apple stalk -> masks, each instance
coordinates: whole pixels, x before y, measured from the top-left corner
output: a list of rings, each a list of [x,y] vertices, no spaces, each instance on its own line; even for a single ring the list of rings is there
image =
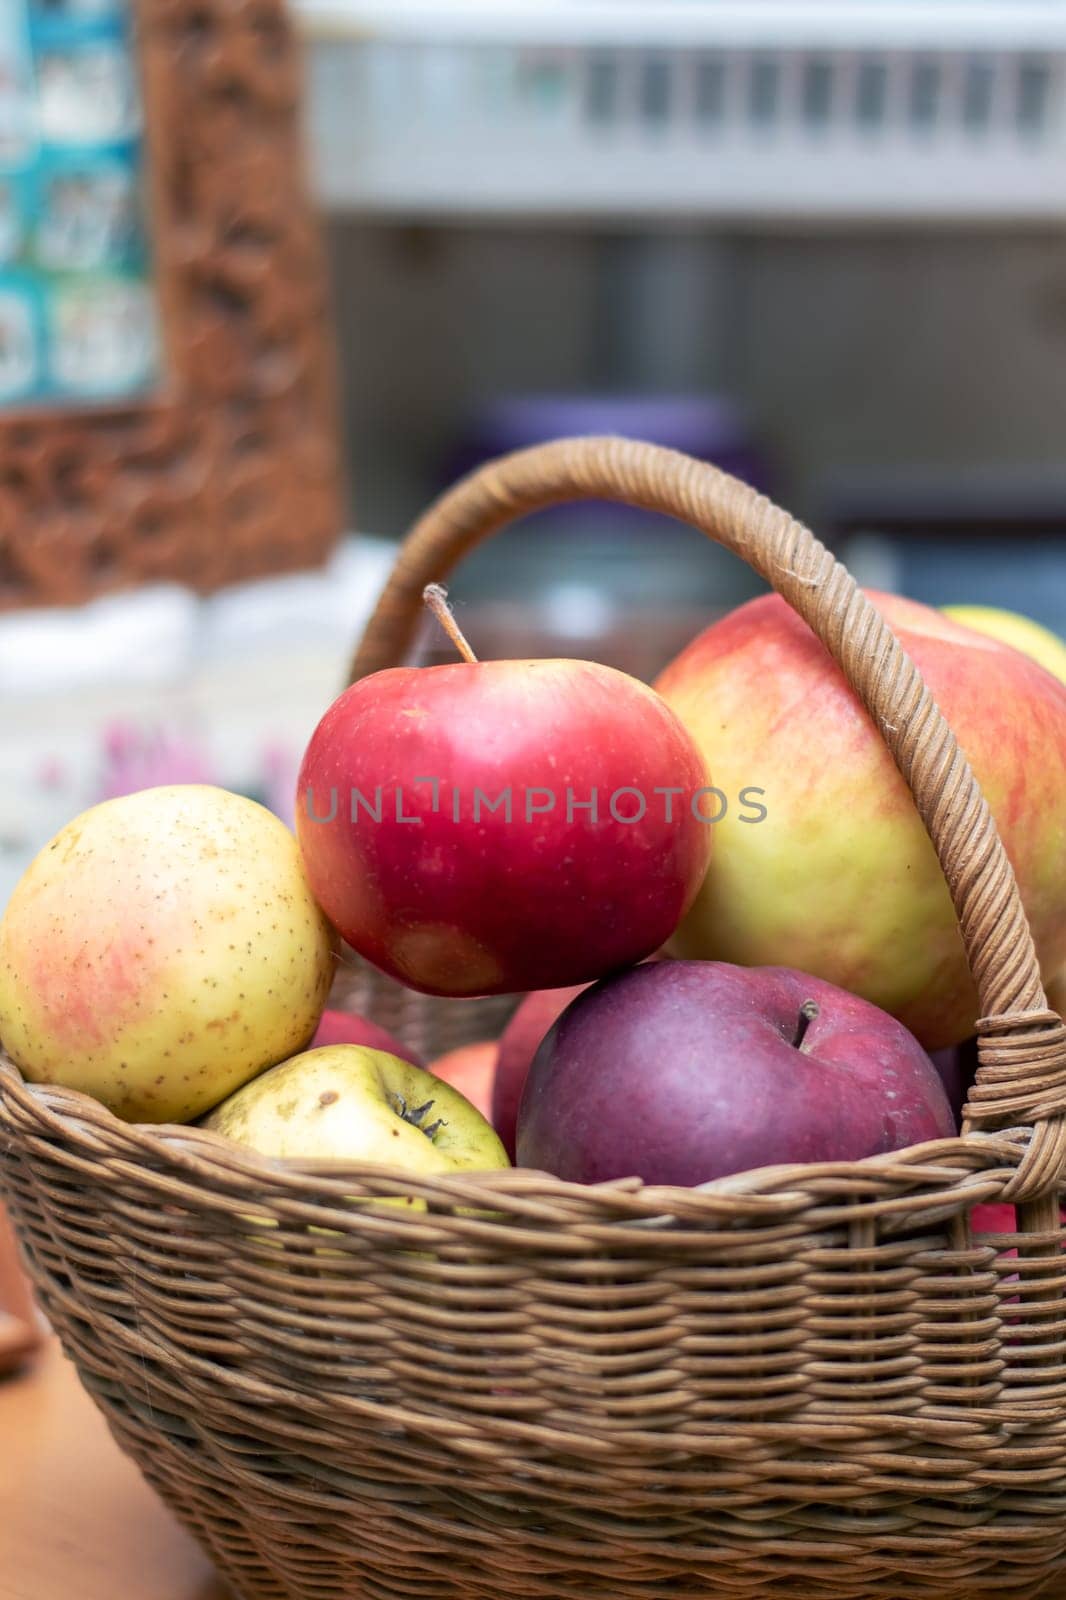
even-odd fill
[[[793,1038],[792,1043],[795,1048],[801,1048],[810,1024],[819,1014],[819,1006],[814,1000],[807,1000],[802,1005],[799,1012],[796,1031]]]
[[[438,622],[464,660],[469,664],[477,664],[478,659],[458,624],[448,603],[447,592],[443,585],[432,583],[423,588],[423,602]]]

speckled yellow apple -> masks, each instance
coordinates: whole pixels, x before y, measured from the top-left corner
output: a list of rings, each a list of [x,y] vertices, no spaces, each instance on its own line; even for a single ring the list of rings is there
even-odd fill
[[[154,788],[100,804],[71,821],[35,858],[16,887],[0,924],[0,1039],[27,1079],[84,1090],[129,1121],[192,1121],[256,1074],[302,1049],[316,1031],[333,973],[333,934],[309,891],[294,837],[278,818],[247,798],[205,785]]]
[[[510,1165],[501,1142],[485,1118],[455,1088],[401,1058],[360,1045],[336,1045],[308,1051],[277,1066],[239,1090],[207,1117],[204,1126],[264,1155],[288,1159],[329,1159],[398,1167],[413,1173],[435,1174],[466,1170],[496,1170]]]

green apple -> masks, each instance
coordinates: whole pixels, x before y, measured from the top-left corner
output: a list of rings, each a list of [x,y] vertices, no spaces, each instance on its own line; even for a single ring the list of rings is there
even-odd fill
[[[18,883],[0,923],[0,1040],[28,1080],[62,1085],[94,1096],[127,1121],[191,1122],[256,1074],[304,1048],[316,1030],[334,972],[333,935],[311,893],[293,835],[277,817],[253,801],[214,787],[191,785],[150,789],[97,805],[68,824],[37,856]]]
[[[510,1165],[502,1143],[484,1117],[455,1088],[401,1058],[365,1046],[337,1045],[310,1050],[275,1067],[236,1092],[205,1119],[204,1126],[270,1157],[297,1159],[326,1159],[393,1166],[420,1174],[501,1169]]]
[[[1024,615],[992,607],[973,605],[952,605],[944,608],[944,613],[958,622],[1010,645],[1029,656],[1066,684],[1066,644],[1054,632]]]

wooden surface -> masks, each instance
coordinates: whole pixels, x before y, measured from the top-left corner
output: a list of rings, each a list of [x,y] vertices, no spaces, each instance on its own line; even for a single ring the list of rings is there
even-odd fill
[[[229,1600],[229,1593],[214,1575],[206,1558],[169,1515],[132,1465],[121,1453],[53,1340],[23,1372],[0,1381],[0,1600]]]
[[[18,1260],[15,1239],[2,1204],[0,1204],[0,1376],[21,1365],[43,1339],[43,1324],[35,1312],[28,1287]]]

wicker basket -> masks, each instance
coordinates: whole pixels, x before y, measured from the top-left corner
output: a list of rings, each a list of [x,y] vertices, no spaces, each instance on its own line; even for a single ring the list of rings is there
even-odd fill
[[[355,663],[358,674],[395,662],[410,640],[422,587],[508,518],[565,498],[613,497],[682,517],[748,558],[820,634],[869,708],[913,791],[951,886],[984,1013],[981,1070],[963,1136],[858,1163],[765,1169],[691,1191],[620,1182],[585,1189],[530,1171],[417,1181],[386,1169],[274,1164],[194,1129],[127,1126],[76,1092],[26,1087],[10,1064],[0,1068],[0,1136],[4,1189],[43,1305],[122,1444],[247,1600],[690,1600],[710,1596],[845,1600],[1034,1593],[1066,1551],[1066,1290],[1058,1212],[1066,1099],[1066,1028],[1048,1009],[1012,873],[967,764],[909,660],[847,574],[801,525],[715,469],[648,445],[581,439],[524,452],[476,473],[434,507],[409,538]],[[1017,1203],[1018,1235],[976,1236],[970,1208],[993,1200]],[[416,1189],[425,1211],[368,1206],[365,1199]]]

